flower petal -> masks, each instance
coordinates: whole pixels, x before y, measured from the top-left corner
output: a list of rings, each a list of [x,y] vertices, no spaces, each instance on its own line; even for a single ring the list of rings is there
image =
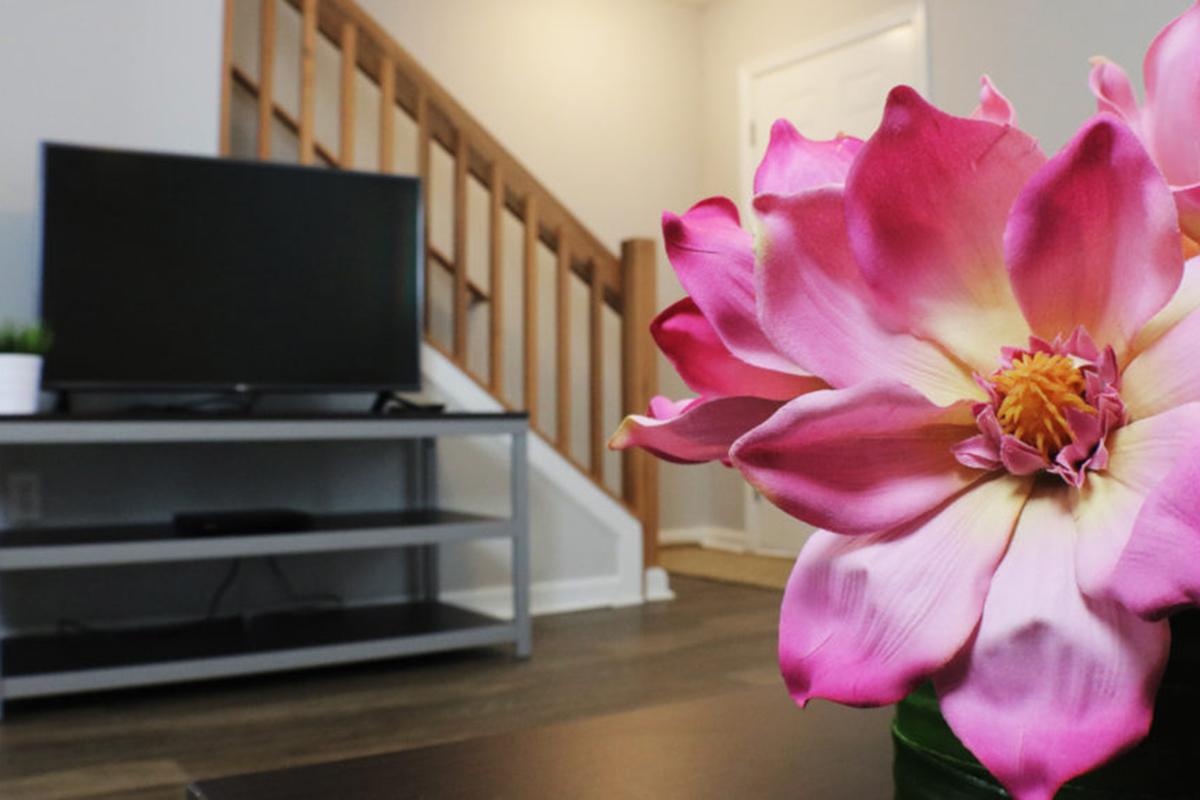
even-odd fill
[[[1200,5],[1195,4],[1165,27],[1154,39],[1146,53],[1143,68],[1146,91],[1146,123],[1149,146],[1159,166],[1172,185],[1184,185],[1200,182],[1200,139],[1195,135],[1200,126]]]
[[[1126,511],[1121,517],[1128,526],[1123,539],[1112,544],[1121,548],[1114,553],[1109,547],[1090,593],[1115,599],[1134,612],[1147,617],[1159,617],[1182,605],[1200,602],[1200,509],[1196,502],[1196,488],[1200,479],[1200,403],[1193,403],[1124,427],[1113,436],[1110,472],[1130,492],[1146,499],[1132,510],[1136,517]]]
[[[1171,187],[1179,216],[1179,220],[1182,231],[1192,240],[1193,245],[1200,240],[1200,183],[1188,185]],[[1188,255],[1194,255],[1194,250]]]
[[[1079,589],[1091,598],[1108,599],[1111,578],[1123,551],[1130,538],[1135,520],[1145,501],[1145,494],[1132,488],[1110,474],[1102,472],[1091,472],[1081,489],[1074,509],[1075,523],[1079,534],[1076,550],[1076,579]]]
[[[754,177],[754,193],[790,194],[829,184],[843,185],[850,166],[862,143],[860,139],[840,134],[832,140],[820,141],[806,139],[787,119],[779,119],[772,125],[769,144]]]
[[[1109,580],[1107,588],[1110,594],[1133,612],[1148,618],[1161,618],[1180,607],[1200,603],[1200,509],[1196,502],[1196,487],[1200,478],[1200,446],[1193,444],[1175,463],[1172,471],[1149,496],[1133,524],[1133,531]]]
[[[779,654],[781,669],[793,698],[802,705],[813,696],[858,706],[897,702],[957,653],[977,625],[993,571],[1004,552],[1021,507],[1029,491],[1029,482],[1003,477],[972,488],[927,517],[888,532],[850,537],[819,530],[811,537],[799,557],[785,592],[780,617]]]
[[[797,368],[774,350],[759,327],[754,290],[754,259],[752,235],[741,228],[736,206],[727,199],[719,197],[701,201],[680,217],[666,211],[663,216],[663,231],[667,253],[681,283],[729,350],[746,363],[781,372],[799,372]]]
[[[840,533],[872,533],[889,529],[925,513],[981,477],[979,472],[959,464],[950,448],[976,433],[969,402],[941,408],[905,385],[875,381],[844,389],[813,392],[788,403],[772,418],[737,441],[731,453],[733,462],[759,491],[786,512],[810,524]]]
[[[696,399],[675,404],[662,397],[652,401],[650,415],[630,415],[625,418],[609,440],[608,447],[614,450],[640,447],[662,459],[678,463],[696,463],[718,460],[728,463],[729,447],[744,433],[767,419],[781,406],[781,402],[752,397],[725,397],[708,400]]]
[[[781,400],[789,400],[799,395],[826,386],[820,379],[753,367],[732,355],[692,299],[684,298],[661,312],[652,323],[650,331],[655,341],[689,388],[705,397],[742,395]]]
[[[1009,208],[1024,182],[1045,161],[1034,140],[1014,127],[950,116],[929,105],[910,87],[897,87],[890,93],[880,128],[861,150],[846,183],[846,214],[851,243],[868,284],[880,295],[890,327],[934,339],[984,375],[995,370],[1000,347],[1025,340],[1029,330],[1020,315],[1004,268],[1002,236]]]
[[[840,388],[875,378],[888,378],[908,384],[939,404],[970,397],[983,399],[982,392],[969,373],[930,343],[904,333],[894,333],[881,326],[875,299],[861,275],[848,243],[841,188],[825,188],[788,196],[761,194],[753,202],[761,220],[757,279],[759,308],[763,329],[781,353]]]
[[[1001,125],[1016,125],[1016,113],[1010,102],[996,87],[987,74],[981,77],[980,103],[972,113],[970,118],[983,120]]]
[[[1200,257],[1194,257],[1186,262],[1181,283],[1167,305],[1140,330],[1131,349],[1131,355],[1136,355],[1146,350],[1166,333],[1200,306]]]
[[[1188,269],[1182,287],[1175,300],[1158,316],[1163,317],[1170,311],[1182,312],[1187,305],[1197,303],[1192,309],[1130,361],[1122,374],[1121,395],[1132,418],[1145,419],[1186,403],[1200,401],[1200,360],[1196,356],[1200,333],[1200,271]],[[1153,324],[1163,329],[1170,323],[1170,319],[1159,321],[1157,317]],[[1139,335],[1139,344],[1148,337]]]
[[[1169,647],[1168,624],[1143,621],[1116,603],[1087,600],[1078,592],[1074,572],[1075,527],[1068,506],[1069,488],[1036,489],[1021,514],[1009,548],[993,578],[975,639],[935,680],[944,717],[968,749],[1020,800],[1049,800],[1063,782],[1102,763],[1144,737],[1150,725],[1155,694]]]
[[[1139,128],[1139,120],[1140,114],[1134,89],[1126,73],[1119,65],[1101,56],[1091,58],[1092,68],[1089,75],[1089,87],[1097,99],[1097,111],[1115,114],[1122,119],[1136,132]]]
[[[1176,209],[1166,184],[1135,135],[1115,117],[1100,114],[1087,124],[1073,140],[1031,179],[1014,205],[1005,237],[1005,248],[1013,287],[1032,332],[1048,340],[1068,335],[1081,324],[1100,345],[1112,344],[1120,355],[1145,323],[1167,304],[1179,284],[1183,268]]]

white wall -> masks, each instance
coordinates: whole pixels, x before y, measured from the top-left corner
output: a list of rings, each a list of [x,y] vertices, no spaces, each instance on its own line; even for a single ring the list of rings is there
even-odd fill
[[[0,127],[0,318],[28,319],[36,314],[38,283],[38,143],[43,140],[214,154],[218,145],[222,2],[213,0],[0,0],[0,93],[6,107]]]

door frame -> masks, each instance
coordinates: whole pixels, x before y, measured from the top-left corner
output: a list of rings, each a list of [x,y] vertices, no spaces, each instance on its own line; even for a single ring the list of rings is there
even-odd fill
[[[926,0],[914,0],[906,5],[828,34],[812,38],[794,47],[768,54],[743,63],[738,67],[738,124],[740,199],[749,215],[749,203],[753,195],[753,178],[758,156],[752,152],[751,128],[752,124],[752,90],[754,80],[760,76],[821,54],[880,34],[903,25],[912,25],[920,56],[914,88],[932,102],[929,95],[930,75],[930,53],[928,43]],[[756,491],[746,482],[743,491],[745,550],[758,554],[794,557],[797,553],[763,546],[763,528],[758,511],[764,501],[756,498]],[[755,132],[758,143],[765,143],[769,131]]]
[[[757,77],[807,59],[908,24],[912,24],[918,51],[922,54],[914,87],[923,97],[932,102],[929,92],[930,76],[930,54],[928,45],[926,0],[914,0],[906,5],[833,32],[806,40],[797,46],[757,57],[738,66],[738,133],[741,200],[748,201],[753,195],[753,176],[756,165],[752,150],[752,85]],[[770,131],[755,132],[757,141],[765,142]]]

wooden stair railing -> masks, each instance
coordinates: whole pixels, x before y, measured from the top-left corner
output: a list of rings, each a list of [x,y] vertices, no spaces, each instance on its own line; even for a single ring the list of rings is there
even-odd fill
[[[531,427],[599,487],[625,504],[642,522],[645,566],[657,565],[658,489],[656,462],[639,450],[621,454],[619,487],[606,484],[603,453],[610,426],[603,418],[604,363],[603,308],[610,308],[620,317],[620,399],[622,413],[642,413],[656,389],[656,360],[648,329],[655,310],[655,244],[646,238],[625,240],[619,257],[611,253],[353,0],[235,0],[257,3],[258,76],[234,63],[234,0],[225,0],[224,50],[222,67],[221,152],[231,155],[234,88],[255,99],[256,139],[252,155],[261,159],[272,158],[272,129],[276,126],[296,137],[299,163],[355,169],[356,79],[362,73],[379,88],[378,170],[392,173],[395,162],[395,113],[405,113],[417,126],[416,170],[427,188],[432,184],[432,147],[439,146],[454,160],[452,253],[441,252],[430,240],[431,190],[424,191],[426,237],[425,339],[507,407],[524,407],[530,413]],[[558,333],[553,363],[556,413],[554,431],[545,430],[538,415],[539,316],[552,310],[540,307],[538,296],[538,246],[546,246],[556,256],[554,317]],[[587,464],[574,457],[570,445],[572,427],[571,282],[582,281],[588,290],[588,339]],[[504,348],[504,218],[509,213],[523,226],[522,292],[523,296],[522,346],[515,355]],[[317,37],[331,43],[339,54],[338,149],[316,140]],[[293,115],[276,99],[278,13],[289,8],[299,14],[301,35],[297,64],[299,79],[298,113]],[[488,192],[488,286],[482,286],[468,276],[468,182],[472,177]],[[437,341],[430,329],[434,269],[450,274],[452,334],[449,344]],[[485,304],[489,307],[486,378],[468,365],[469,309]],[[505,360],[516,355],[523,368],[523,392],[519,402],[505,395]]]

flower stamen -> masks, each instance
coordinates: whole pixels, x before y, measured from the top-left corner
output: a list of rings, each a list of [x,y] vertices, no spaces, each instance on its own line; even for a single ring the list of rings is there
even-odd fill
[[[1065,414],[1066,409],[1071,408],[1094,415],[1096,411],[1083,397],[1087,382],[1082,373],[1069,356],[1038,352],[1020,355],[1013,359],[1011,368],[996,373],[991,379],[999,400],[996,417],[1003,431],[1036,448],[1050,460],[1074,438]]]

